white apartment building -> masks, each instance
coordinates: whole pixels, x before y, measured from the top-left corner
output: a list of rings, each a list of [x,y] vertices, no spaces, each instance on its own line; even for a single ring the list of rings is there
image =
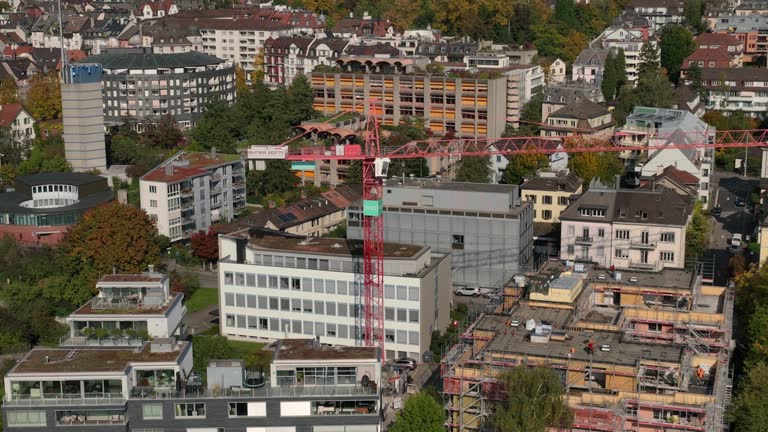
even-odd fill
[[[768,108],[768,69],[762,68],[703,68],[702,73],[702,83],[707,93],[706,102],[706,110],[715,110],[731,112],[736,111],[741,111],[750,116],[755,117],[763,116]]]
[[[140,195],[141,207],[155,221],[159,234],[168,236],[172,242],[188,239],[195,232],[208,230],[212,223],[221,220],[230,220],[245,207],[245,199],[246,193],[244,164],[239,155],[217,154],[215,149],[208,153],[179,152],[140,178]]]
[[[519,128],[519,121],[523,106],[539,91],[544,87],[545,81],[545,76],[543,68],[539,65],[521,64],[511,64],[504,70],[503,74],[507,76],[507,123],[512,123]]]
[[[608,49],[588,47],[584,49],[573,62],[572,67],[572,79],[575,81],[583,81],[600,86],[604,75],[606,58],[609,52]]]
[[[647,33],[641,29],[628,29],[621,27],[608,27],[596,38],[592,41],[591,46],[596,48],[613,49],[616,55],[619,49],[623,49],[625,57],[627,80],[634,85],[638,77],[638,69],[640,62],[640,53],[646,42],[656,46],[656,41],[649,38]]]
[[[686,230],[692,211],[692,201],[670,189],[658,187],[654,190],[618,190],[592,187],[560,215],[561,229],[561,242],[560,259],[566,260],[588,261],[607,268],[614,266],[621,269],[660,270],[664,268],[683,268],[685,264]]]
[[[330,238],[291,238],[266,235],[257,236],[243,230],[219,238],[219,279],[221,334],[232,338],[271,340],[285,338],[319,338],[320,343],[343,346],[357,346],[363,338],[362,304],[362,242]],[[385,247],[384,269],[385,347],[387,359],[406,356],[420,360],[429,349],[432,331],[444,329],[448,325],[452,282],[450,255],[433,254],[429,247],[387,243]]]

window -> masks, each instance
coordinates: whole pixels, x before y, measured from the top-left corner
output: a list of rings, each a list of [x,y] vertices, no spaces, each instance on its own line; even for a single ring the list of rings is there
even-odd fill
[[[661,332],[662,328],[660,323],[650,323],[649,322],[648,327],[649,332],[654,332],[658,333]]]
[[[575,250],[574,247],[574,245],[568,245],[567,248],[567,252],[569,255],[573,255]]]
[[[675,233],[673,232],[663,232],[660,237],[660,241],[666,243],[674,243],[675,241]]]
[[[8,426],[24,427],[45,426],[47,425],[46,416],[46,411],[12,411],[10,410],[3,414],[7,417]]]
[[[234,277],[232,272],[226,272],[224,273],[225,279],[225,285],[232,285]]]
[[[235,276],[235,285],[238,286],[244,286],[245,284],[245,275],[242,273],[236,273]]]
[[[597,250],[597,257],[601,257],[600,258],[604,257],[604,246],[598,246],[596,250]]]
[[[598,237],[601,238],[605,237],[605,229],[603,228],[599,228],[598,231]]]
[[[157,200],[150,200],[150,207],[153,208],[157,208]]]
[[[552,212],[549,210],[543,210],[542,213],[542,217],[544,220],[548,220],[552,219]]]
[[[575,227],[573,225],[569,225],[567,231],[569,236],[571,236],[575,235]]]
[[[552,196],[546,195],[544,195],[543,198],[543,204],[552,204]]]
[[[615,258],[623,259],[627,259],[629,257],[628,250],[619,248],[615,249]]]
[[[452,237],[452,249],[461,250],[465,249],[464,248],[464,235],[458,235],[454,234]]]
[[[186,417],[206,417],[205,408],[205,403],[180,403],[175,405],[175,418]]]
[[[163,417],[162,409],[163,405],[161,404],[143,404],[142,408],[143,416],[143,420],[156,419],[162,419]]]
[[[562,206],[567,205],[568,205],[568,198],[566,197],[558,197],[558,204]]]
[[[619,239],[627,240],[630,238],[630,234],[629,230],[617,230],[616,233],[616,237],[614,238]]]
[[[149,186],[149,192],[152,193],[157,193],[157,187],[155,186]]]
[[[661,261],[666,262],[674,262],[675,259],[674,252],[662,252],[661,251],[660,256]]]

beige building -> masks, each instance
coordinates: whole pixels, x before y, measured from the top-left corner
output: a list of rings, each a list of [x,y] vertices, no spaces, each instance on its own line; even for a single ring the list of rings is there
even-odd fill
[[[572,195],[581,195],[583,180],[574,173],[543,171],[539,171],[535,177],[527,181],[520,186],[522,196],[524,201],[529,201],[533,203],[533,223],[559,223],[560,214],[569,206]]]
[[[541,136],[568,136],[585,134],[600,135],[610,135],[613,131],[615,123],[612,119],[611,113],[603,106],[586,99],[582,99],[566,105],[550,113],[541,129]]]

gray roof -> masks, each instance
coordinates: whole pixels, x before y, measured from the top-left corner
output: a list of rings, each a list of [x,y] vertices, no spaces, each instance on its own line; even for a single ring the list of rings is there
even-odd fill
[[[557,83],[546,87],[544,91],[544,103],[567,104],[582,99],[587,99],[593,102],[603,102],[604,100],[600,87],[594,84],[581,80],[577,81],[568,81],[561,83]]]
[[[102,65],[104,69],[142,69],[161,68],[192,67],[219,64],[225,61],[216,57],[193,51],[184,53],[166,54],[156,54],[141,48],[131,48],[127,49],[109,49],[103,54],[91,56],[83,60],[84,63],[97,63]]]
[[[104,177],[84,173],[70,172],[63,172],[59,173],[49,172],[17,177],[14,182],[23,183],[32,186],[54,184],[58,184],[78,186],[97,182],[104,181]]]
[[[520,186],[520,190],[558,191],[575,193],[582,185],[583,181],[579,176],[572,172],[564,175],[560,174],[548,177],[537,176],[527,181]]]
[[[739,33],[743,33],[768,28],[768,16],[758,15],[737,16],[732,14],[719,16],[714,19],[713,31],[727,31]]]
[[[620,189],[616,190],[593,189],[586,192],[560,215],[560,220],[591,221],[597,221],[659,225],[685,226],[692,211],[692,201],[666,188],[658,187],[656,191]],[[583,216],[579,213],[581,208],[591,208],[606,209],[606,217]]]
[[[549,114],[550,118],[556,117],[559,118],[568,118],[584,120],[593,119],[610,113],[605,107],[585,99],[582,99],[568,104]]]
[[[610,50],[609,49],[595,48],[584,48],[573,63],[573,65],[578,66],[604,66],[608,54]]]
[[[400,179],[392,178],[385,183],[385,187],[388,183],[390,187],[400,187],[462,191],[500,193],[509,194],[517,191],[518,185],[478,183],[446,181],[442,180],[425,178],[421,179],[405,179],[405,183]]]

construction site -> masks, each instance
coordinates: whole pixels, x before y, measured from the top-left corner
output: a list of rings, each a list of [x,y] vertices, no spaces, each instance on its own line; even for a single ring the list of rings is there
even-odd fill
[[[518,366],[550,368],[558,373],[569,405],[574,415],[572,431],[632,431],[641,432],[686,431],[718,432],[725,430],[724,415],[731,398],[732,380],[730,361],[733,345],[731,328],[734,299],[733,287],[703,285],[701,274],[679,269],[665,269],[660,272],[614,271],[581,264],[548,262],[537,274],[514,278],[505,289],[503,302],[491,313],[481,314],[461,328],[459,342],[443,355],[441,369],[448,416],[447,429],[453,432],[482,430],[498,401],[505,399],[505,390],[496,378],[506,369]]]

